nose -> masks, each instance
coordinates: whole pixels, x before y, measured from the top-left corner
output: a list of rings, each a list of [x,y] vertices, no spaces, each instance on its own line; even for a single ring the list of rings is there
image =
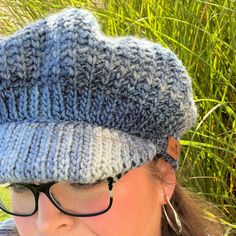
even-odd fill
[[[61,214],[61,213],[53,204],[44,193],[40,193],[38,203],[38,208],[36,222],[36,228],[37,226],[39,232],[43,234],[46,234],[57,235],[58,232],[63,231],[69,231],[72,227],[74,223],[74,217],[67,215]]]

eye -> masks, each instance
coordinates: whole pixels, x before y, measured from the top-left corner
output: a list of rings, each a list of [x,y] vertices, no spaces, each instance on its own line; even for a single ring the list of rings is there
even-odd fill
[[[100,186],[104,181],[100,181],[90,184],[73,183],[70,184],[71,186],[76,188],[83,189],[92,189],[92,188]]]
[[[13,192],[18,193],[20,193],[25,192],[30,190],[25,186],[21,184],[16,183],[12,183],[10,184],[5,188],[10,188]]]
[[[84,189],[90,189],[94,187],[94,184],[85,184],[74,183],[70,184],[73,188]]]

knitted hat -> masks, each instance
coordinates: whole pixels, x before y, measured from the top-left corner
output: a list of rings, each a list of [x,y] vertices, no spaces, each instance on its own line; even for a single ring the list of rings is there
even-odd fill
[[[157,154],[161,156],[176,169],[179,155],[178,142],[180,136],[194,125],[197,114],[192,95],[191,81],[182,63],[172,51],[154,42],[132,36],[120,37],[109,37],[103,34],[94,15],[87,10],[74,8],[67,8],[31,24],[0,41],[0,182],[31,182],[68,181],[84,183],[92,183],[110,176],[122,175],[126,172],[151,160]]]

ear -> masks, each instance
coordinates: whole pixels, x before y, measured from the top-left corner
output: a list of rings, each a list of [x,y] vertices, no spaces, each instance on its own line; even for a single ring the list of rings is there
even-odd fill
[[[157,172],[160,176],[160,185],[162,188],[161,193],[161,198],[160,200],[163,205],[167,203],[166,195],[170,200],[171,198],[175,188],[176,182],[176,172],[170,164],[165,161],[161,159],[159,159],[159,160],[157,163]]]

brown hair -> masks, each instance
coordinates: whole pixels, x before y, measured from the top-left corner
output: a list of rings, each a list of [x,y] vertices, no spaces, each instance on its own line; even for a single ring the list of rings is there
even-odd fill
[[[204,213],[203,209],[208,211],[213,212],[213,208],[211,204],[200,198],[196,196],[192,193],[183,187],[181,187],[179,183],[177,183],[173,194],[170,200],[171,203],[178,215],[182,224],[183,229],[180,235],[185,236],[220,236],[224,235],[224,229],[222,225],[218,222],[207,219]],[[177,235],[170,226],[167,221],[165,216],[162,211],[161,228],[161,236],[175,236]],[[159,180],[164,181],[164,176],[161,175],[161,169],[159,174],[156,174],[158,166],[157,164],[158,160],[153,160],[148,166],[151,174]],[[175,222],[174,215],[170,208],[166,207],[167,213],[172,222]],[[219,213],[214,210],[214,215]]]

